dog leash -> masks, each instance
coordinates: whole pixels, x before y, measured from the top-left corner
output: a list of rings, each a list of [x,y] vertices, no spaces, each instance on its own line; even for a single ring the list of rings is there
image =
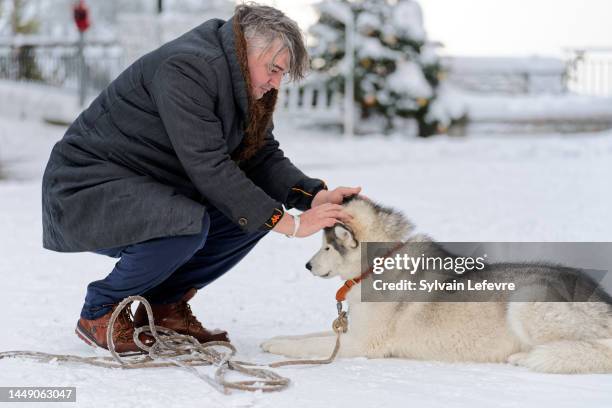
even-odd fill
[[[335,358],[340,348],[340,335],[348,331],[348,320],[345,312],[339,308],[337,317],[331,325],[337,336],[334,349],[329,358],[322,360],[290,360],[267,364],[253,363],[231,359],[238,352],[230,342],[218,341],[201,343],[192,336],[180,334],[164,327],[155,325],[151,307],[147,300],[140,296],[130,296],[121,301],[111,316],[107,333],[107,342],[111,356],[84,357],[73,355],[55,354],[32,351],[14,351],[0,352],[0,358],[25,358],[41,362],[75,363],[107,368],[134,369],[141,368],[179,367],[190,372],[207,383],[213,388],[227,395],[230,389],[256,392],[260,391],[265,392],[280,391],[288,387],[291,380],[268,369],[256,367],[269,367],[274,368],[292,365],[330,364]],[[149,325],[136,328],[134,332],[134,342],[145,352],[119,355],[116,351],[113,339],[114,323],[122,310],[135,301],[143,303],[147,312]],[[237,372],[253,379],[237,381],[229,381],[224,378],[228,371]],[[194,368],[194,366],[217,366],[213,379]],[[155,339],[155,343],[150,347],[140,341],[139,334],[145,332]],[[218,351],[214,347],[221,347],[229,350],[226,354]]]
[[[42,362],[77,363],[107,368],[135,369],[140,368],[179,367],[190,372],[207,383],[213,388],[225,394],[229,394],[230,389],[267,392],[283,390],[288,387],[290,380],[268,369],[247,367],[248,363],[232,360],[237,350],[230,342],[219,341],[200,343],[195,337],[180,334],[174,331],[154,324],[152,309],[147,300],[140,296],[129,296],[121,301],[111,316],[107,333],[107,342],[111,356],[87,357],[27,351],[9,351],[0,353],[0,358],[27,358]],[[149,325],[137,328],[134,332],[134,342],[145,352],[140,354],[120,355],[115,351],[113,339],[114,323],[122,310],[130,305],[134,301],[139,301],[144,305],[147,312]],[[254,379],[231,381],[224,378],[229,369]],[[138,337],[140,333],[147,331],[155,339],[155,343],[149,347],[142,343]],[[217,367],[213,378],[194,369],[194,366],[212,366]],[[228,349],[225,353],[218,351],[216,347]]]
[[[341,335],[348,331],[348,321],[347,312],[342,310],[342,302],[337,302],[338,317],[332,322],[332,328],[336,335],[336,340],[334,348],[330,356],[326,359],[287,360],[268,364],[267,366],[274,368],[292,365],[318,365],[329,364],[334,361],[339,351],[341,343],[340,342]]]

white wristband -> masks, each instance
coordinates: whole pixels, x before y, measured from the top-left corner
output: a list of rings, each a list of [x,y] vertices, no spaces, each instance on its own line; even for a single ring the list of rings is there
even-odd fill
[[[300,225],[300,215],[295,215],[293,216],[294,224],[294,229],[292,234],[290,235],[286,234],[287,237],[290,238],[295,238],[298,232]]]

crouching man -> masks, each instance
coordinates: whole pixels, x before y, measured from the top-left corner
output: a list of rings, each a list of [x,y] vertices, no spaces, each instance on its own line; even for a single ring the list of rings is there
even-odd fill
[[[63,252],[91,251],[119,259],[107,277],[89,284],[76,330],[77,335],[90,345],[107,348],[106,336],[110,317],[119,302],[129,295],[142,295],[152,303],[155,323],[195,337],[201,342],[229,339],[225,331],[208,331],[193,314],[188,303],[195,293],[235,266],[270,230],[298,238],[308,236],[349,217],[339,205],[344,196],[359,193],[359,188],[340,187],[330,192],[323,181],[306,176],[285,157],[272,133],[272,115],[282,78],[301,79],[309,62],[301,33],[296,23],[274,8],[252,4],[238,6],[229,21],[212,19],[136,61],[112,82],[71,125],[62,139],[54,146],[42,180],[43,244],[46,249]],[[145,309],[140,305],[133,318],[126,308],[115,323],[113,340],[118,352],[139,351],[133,340],[134,326],[147,325]],[[285,212],[286,207],[304,211],[299,218]]]

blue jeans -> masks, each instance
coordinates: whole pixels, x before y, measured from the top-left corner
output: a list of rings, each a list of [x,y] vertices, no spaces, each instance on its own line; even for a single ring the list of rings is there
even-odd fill
[[[212,282],[229,270],[243,258],[268,231],[259,231],[247,234],[215,208],[208,207],[203,220],[202,232],[198,234],[160,238],[127,246],[96,251],[98,253],[120,259],[110,274],[104,279],[92,282],[88,286],[84,305],[80,316],[87,319],[95,319],[109,312],[112,306],[128,296],[141,295],[151,302],[159,304],[177,302],[191,288],[199,289]]]

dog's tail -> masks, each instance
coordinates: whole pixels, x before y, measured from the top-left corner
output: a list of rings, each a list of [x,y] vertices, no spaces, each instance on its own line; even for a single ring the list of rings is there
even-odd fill
[[[600,340],[585,340],[577,341],[573,340],[551,342],[535,346],[531,351],[524,353],[518,362],[519,365],[527,367],[534,371],[549,373],[568,374],[591,373],[612,373],[612,339],[602,339]]]

